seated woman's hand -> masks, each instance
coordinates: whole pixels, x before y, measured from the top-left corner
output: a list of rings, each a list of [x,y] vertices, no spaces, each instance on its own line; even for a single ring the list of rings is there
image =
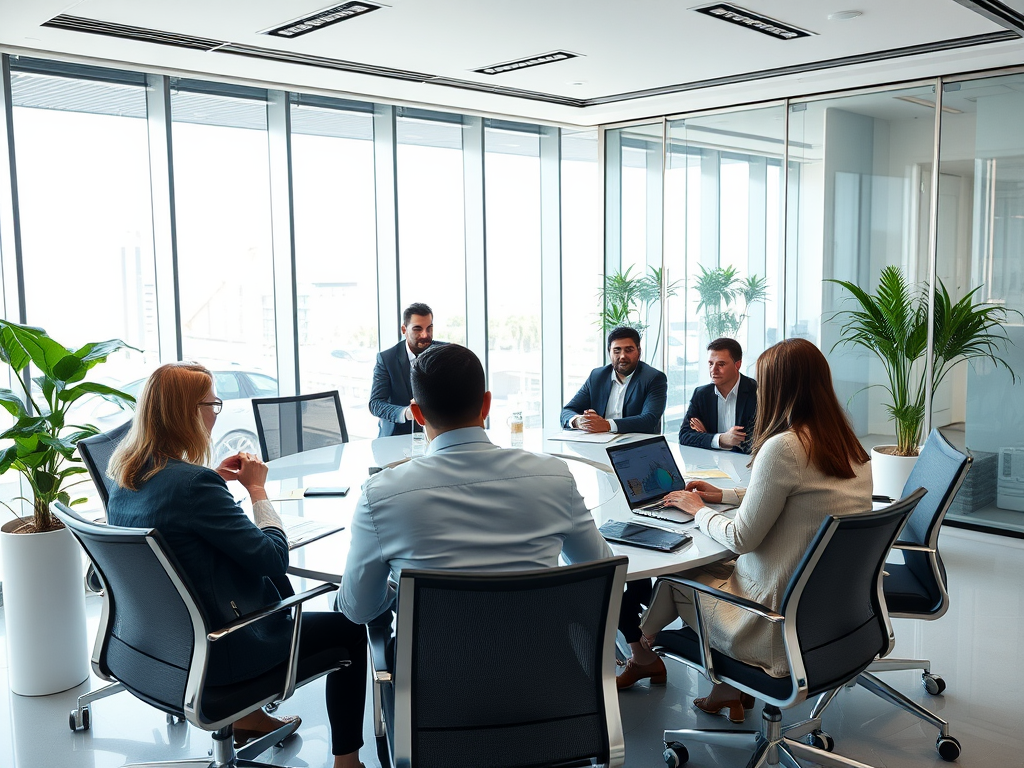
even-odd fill
[[[693,515],[699,510],[705,506],[703,499],[695,492],[685,490],[671,492],[664,497],[664,501],[667,505],[675,507]]]
[[[268,467],[260,458],[252,454],[241,452],[238,456],[240,466],[235,478],[247,489],[255,502],[254,490],[262,492],[268,475]]]
[[[723,493],[721,489],[705,481],[699,480],[690,481],[686,486],[686,490],[695,492],[705,503],[721,503],[723,499]]]
[[[239,454],[225,458],[215,470],[225,481],[229,481],[237,479],[237,474],[241,466],[241,459]]]

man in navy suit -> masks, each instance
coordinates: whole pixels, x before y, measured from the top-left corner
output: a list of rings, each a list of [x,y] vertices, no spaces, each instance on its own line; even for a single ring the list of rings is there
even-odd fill
[[[620,327],[612,330],[608,336],[608,347],[611,365],[594,369],[582,387],[561,411],[561,423],[564,429],[578,429],[588,432],[633,432],[659,434],[667,398],[667,379],[665,374],[640,361],[641,350],[639,333],[632,328]]]
[[[423,303],[414,303],[404,310],[401,329],[404,339],[394,346],[377,354],[369,403],[369,411],[380,419],[379,437],[411,433],[412,415],[409,405],[412,399],[411,376],[411,365],[418,355],[433,345],[446,343],[433,340],[433,321],[431,308]]]
[[[732,338],[719,338],[709,343],[709,369],[712,383],[696,388],[679,432],[679,444],[710,449],[728,450],[741,453],[750,453],[756,410],[756,381],[739,373],[742,362],[742,346]]]

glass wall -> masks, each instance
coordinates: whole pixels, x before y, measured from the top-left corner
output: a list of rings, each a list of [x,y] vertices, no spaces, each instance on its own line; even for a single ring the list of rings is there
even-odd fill
[[[374,159],[372,106],[293,96],[291,107],[292,165],[300,389],[304,394],[338,389],[350,437],[376,437],[378,426],[367,407],[378,343]]]
[[[1007,367],[983,359],[954,366],[937,392],[931,420],[951,442],[973,453],[974,464],[949,514],[952,519],[1024,532],[1024,384],[1021,380],[1024,365],[1024,261],[1020,250],[1024,237],[1024,133],[1019,129],[1024,119],[1024,74],[945,84],[942,102],[936,274],[954,302],[974,291],[973,299],[990,303],[1006,311],[1005,318],[994,331],[1005,338],[995,352]]]
[[[884,266],[898,266],[908,281],[920,284],[928,278],[928,242],[934,123],[934,86],[910,88],[791,104],[789,119],[789,153],[791,166],[788,203],[788,219],[786,335],[811,339],[827,354],[839,400],[847,406],[855,430],[867,446],[894,443],[895,434],[882,384],[887,381],[880,363],[868,350],[840,344],[844,310],[855,308],[847,291],[829,280],[844,280],[875,292]]]
[[[756,109],[695,117],[669,122],[665,183],[665,260],[671,287],[667,310],[667,373],[669,377],[669,401],[666,416],[666,432],[677,432],[694,388],[709,382],[706,346],[711,340],[724,336],[737,339],[745,351],[743,373],[752,376],[758,354],[781,337],[780,288],[785,106],[779,105]]]

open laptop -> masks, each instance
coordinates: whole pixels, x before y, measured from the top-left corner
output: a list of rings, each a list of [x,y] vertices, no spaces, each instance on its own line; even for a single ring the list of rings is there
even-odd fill
[[[606,450],[613,470],[621,486],[630,509],[634,514],[679,523],[689,522],[693,519],[691,515],[677,508],[665,506],[664,497],[671,492],[685,489],[686,481],[673,456],[666,440],[662,435],[645,439],[607,447]]]

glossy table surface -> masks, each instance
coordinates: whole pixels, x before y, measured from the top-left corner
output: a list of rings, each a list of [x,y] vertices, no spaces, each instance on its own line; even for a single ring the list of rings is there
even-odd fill
[[[360,496],[360,488],[371,467],[382,467],[407,458],[412,446],[409,435],[351,442],[291,455],[270,462],[267,491],[281,513],[344,525],[345,529],[292,549],[290,574],[338,583],[344,571],[349,545],[349,523]],[[632,516],[620,487],[607,462],[606,445],[547,439],[540,430],[527,430],[524,448],[536,452],[554,455],[566,462],[598,526],[609,520],[629,520],[690,533],[692,541],[673,553],[664,553],[612,543],[614,553],[629,557],[628,579],[649,578],[726,558],[728,550],[696,529],[692,523],[678,524]],[[708,477],[709,481],[722,487],[744,486],[749,478],[748,456],[680,446],[667,438],[685,477],[724,474],[728,477]],[[345,497],[291,498],[293,494],[301,496],[301,489],[344,486],[351,488]],[[493,442],[508,448],[509,431],[495,429],[488,433]],[[650,436],[632,435],[618,438],[615,444]]]

